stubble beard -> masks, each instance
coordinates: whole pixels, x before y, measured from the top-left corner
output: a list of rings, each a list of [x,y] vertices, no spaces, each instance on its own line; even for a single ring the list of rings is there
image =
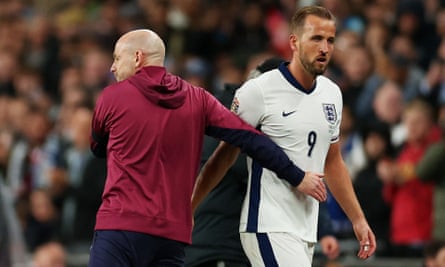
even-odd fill
[[[312,61],[307,60],[303,57],[300,57],[300,60],[302,65],[306,72],[315,77],[324,73],[326,69],[326,66],[321,67],[317,67],[316,64],[317,64],[316,60]]]

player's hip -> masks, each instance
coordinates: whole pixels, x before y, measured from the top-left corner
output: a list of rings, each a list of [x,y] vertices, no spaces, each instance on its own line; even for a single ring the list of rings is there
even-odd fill
[[[245,252],[250,261],[253,266],[273,267],[277,266],[284,267],[311,267],[313,255],[314,253],[315,243],[305,241],[297,235],[292,233],[277,232],[267,233],[251,233],[245,232],[240,234],[241,241]]]

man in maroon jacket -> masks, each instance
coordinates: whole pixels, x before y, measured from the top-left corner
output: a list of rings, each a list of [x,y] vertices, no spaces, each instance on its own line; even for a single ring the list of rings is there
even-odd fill
[[[270,140],[227,109],[206,90],[193,86],[180,78],[169,73],[164,69],[165,45],[157,34],[149,30],[136,30],[125,34],[116,42],[114,53],[114,61],[111,69],[118,82],[105,88],[96,103],[92,124],[91,149],[96,156],[107,157],[107,178],[102,198],[102,203],[97,214],[94,238],[90,254],[89,267],[116,266],[184,266],[184,247],[191,242],[192,217],[191,198],[199,166],[204,134],[212,136],[238,147],[265,167],[275,171],[280,178],[285,179],[297,189],[321,201],[326,200],[326,190],[319,173],[304,172],[293,164],[282,150]]]

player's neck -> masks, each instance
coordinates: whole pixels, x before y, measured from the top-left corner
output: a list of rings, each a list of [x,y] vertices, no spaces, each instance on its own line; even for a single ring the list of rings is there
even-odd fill
[[[304,68],[297,63],[295,62],[291,62],[288,66],[290,72],[303,88],[308,91],[312,90],[315,82],[315,77],[304,70]]]

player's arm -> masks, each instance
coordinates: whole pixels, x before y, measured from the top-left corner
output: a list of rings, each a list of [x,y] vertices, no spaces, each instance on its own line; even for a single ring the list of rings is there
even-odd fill
[[[358,255],[360,258],[365,259],[372,255],[375,251],[376,247],[376,243],[374,234],[369,226],[367,221],[354,192],[350,176],[346,166],[341,155],[339,142],[330,145],[330,148],[327,155],[325,167],[325,179],[328,187],[350,220],[353,226],[355,234],[360,243],[360,248]]]
[[[228,170],[234,163],[239,155],[240,149],[225,142],[220,142],[220,143],[214,152],[206,162],[197,178],[195,185],[194,191],[192,197],[192,210],[194,213],[199,204],[212,189],[217,186],[224,176]]]
[[[259,139],[258,143],[262,144],[261,146],[255,145],[249,141],[256,138],[246,138],[243,146],[236,142],[234,143],[245,149],[247,154],[257,160],[263,166],[275,172],[277,176],[288,181],[293,186],[298,190],[313,197],[319,201],[325,201],[327,196],[326,189],[321,179],[322,174],[310,172],[304,172],[292,163],[286,155],[278,146],[265,136],[260,134],[255,134]],[[192,210],[194,212],[206,195],[218,184],[235,161],[240,153],[241,149],[235,146],[225,142],[221,142],[214,152],[203,167],[197,178],[192,198]],[[229,138],[228,140],[233,141]]]

